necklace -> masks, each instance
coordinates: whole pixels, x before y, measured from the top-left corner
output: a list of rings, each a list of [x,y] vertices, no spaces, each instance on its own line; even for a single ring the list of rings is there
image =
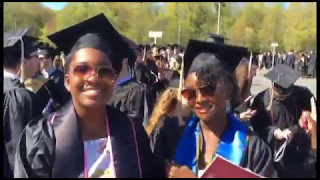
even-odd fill
[[[204,137],[203,137],[203,141],[202,144],[200,144],[201,140],[200,134],[199,132],[197,139],[197,146],[196,153],[198,169],[204,169],[206,168],[208,164],[210,164],[215,155],[217,149],[220,142],[220,140],[219,138],[218,144],[215,148],[210,158],[208,159],[210,160],[205,160],[205,156],[204,153],[200,153],[202,147],[203,150],[204,144],[203,146],[204,141]],[[201,156],[203,157],[204,163],[205,164],[200,164]],[[200,131],[202,136],[204,135],[202,133],[202,131]]]

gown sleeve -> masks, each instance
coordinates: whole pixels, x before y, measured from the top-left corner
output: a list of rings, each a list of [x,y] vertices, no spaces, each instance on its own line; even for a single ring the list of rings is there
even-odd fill
[[[129,80],[129,81],[116,87],[115,91],[109,103],[109,104],[122,112],[126,113],[127,115],[136,121],[142,123],[143,119],[143,104],[144,92],[139,84],[135,82],[132,81],[134,80]]]
[[[158,174],[157,176],[162,178],[166,178],[165,173],[165,167],[166,161],[170,161],[173,160],[176,150],[176,146],[177,146],[182,135],[185,127],[184,123],[180,125],[179,126],[179,122],[178,118],[174,117],[175,118],[165,118],[163,121],[159,121],[155,128],[153,130],[150,136],[150,140],[151,148],[153,152],[155,160],[155,166],[158,170]],[[184,122],[187,121],[188,118],[184,118]]]
[[[256,115],[253,116],[250,120],[254,131],[259,137],[270,144],[272,141],[274,137],[274,132],[277,128],[277,126],[271,124],[270,116],[265,107],[263,98],[264,94],[264,92],[263,92],[261,93],[260,93],[256,96],[252,105],[251,108],[258,111],[257,112]]]
[[[4,92],[4,99],[3,104],[4,112],[3,117],[4,139],[4,147],[5,151],[4,151],[6,158],[7,156],[6,168],[10,167],[11,170],[6,169],[5,175],[7,172],[12,175],[14,164],[14,156],[18,142],[23,130],[27,124],[32,118],[32,104],[31,93],[27,89],[23,88],[13,88],[15,89],[8,90]]]
[[[276,173],[274,169],[273,162],[273,158],[272,153],[269,147],[265,142],[252,132],[250,132],[250,139],[246,151],[245,149],[244,161],[242,162],[242,166],[249,169],[253,172],[265,177],[276,177]]]
[[[38,121],[31,121],[26,127],[23,132],[17,148],[15,159],[14,178],[48,178],[52,176],[52,172],[54,163],[55,155],[55,138],[53,129],[49,121],[45,118]]]

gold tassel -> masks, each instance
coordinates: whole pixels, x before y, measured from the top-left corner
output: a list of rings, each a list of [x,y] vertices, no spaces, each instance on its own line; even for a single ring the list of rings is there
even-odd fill
[[[270,94],[270,99],[269,104],[266,109],[268,110],[266,111],[270,111],[272,106],[274,95],[274,82],[272,82],[272,85],[270,91],[271,91]]]
[[[24,50],[24,43],[22,37],[19,38],[21,42],[21,63],[19,73],[20,71],[20,82],[22,83],[24,82],[26,77],[25,78],[25,74],[24,67],[25,69],[24,63],[25,65]]]
[[[183,80],[184,68],[184,56],[182,56],[182,60],[180,74],[179,88],[178,91],[178,98],[177,96],[180,105],[178,107],[178,115],[179,125],[182,125],[183,124],[182,111],[182,97],[181,93],[183,84]]]
[[[252,60],[253,56],[252,55],[252,51],[251,53],[248,66],[249,66],[248,69],[248,79],[250,77],[252,64]]]
[[[42,76],[38,78],[29,78],[24,81],[25,87],[29,90],[35,94],[38,92],[38,91],[49,79],[46,78]]]

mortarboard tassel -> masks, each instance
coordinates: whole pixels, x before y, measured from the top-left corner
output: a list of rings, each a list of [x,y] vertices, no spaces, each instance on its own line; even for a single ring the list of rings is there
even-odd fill
[[[272,82],[272,86],[270,90],[271,91],[270,94],[270,98],[269,105],[266,107],[267,111],[270,111],[272,106],[274,95],[274,82]]]
[[[248,79],[250,77],[252,64],[252,51],[251,53],[248,66],[249,66],[248,71]]]
[[[24,50],[24,42],[22,38],[22,37],[19,38],[21,42],[21,60],[20,73],[21,71],[20,81],[23,82],[25,81],[25,77],[24,66],[25,68],[24,64],[25,66]]]
[[[178,97],[177,96],[178,100],[180,103],[178,107],[178,115],[179,125],[182,125],[183,124],[182,111],[182,96],[181,94],[183,82],[184,64],[184,56],[182,56],[182,60],[180,72],[180,80],[179,82]]]

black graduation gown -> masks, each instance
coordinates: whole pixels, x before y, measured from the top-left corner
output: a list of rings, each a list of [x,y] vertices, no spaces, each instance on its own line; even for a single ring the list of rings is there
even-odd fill
[[[177,118],[173,119],[172,118],[166,119],[157,126],[153,131],[150,138],[151,145],[154,155],[156,164],[156,168],[159,169],[159,177],[165,178],[165,161],[168,160],[169,161],[173,160],[176,152],[176,148],[182,136],[187,123],[190,117],[185,119],[183,124],[179,124]],[[247,132],[250,138],[244,157],[241,163],[241,166],[247,168],[256,173],[266,177],[275,177],[275,175],[272,161],[272,157],[270,149],[265,142],[264,142],[256,135],[252,131],[248,129]]]
[[[52,114],[38,121],[33,121],[29,123],[25,129],[18,145],[17,150],[14,173],[15,177],[65,177],[69,178],[84,177],[84,144],[82,138],[73,104],[70,102],[55,114],[53,125],[51,125],[51,121],[54,115]],[[134,124],[130,119],[118,110],[107,105],[107,111],[109,123],[110,135],[113,153],[114,162],[116,177],[122,178],[127,177],[152,177],[155,173],[151,172],[157,170],[153,168],[153,158],[149,144],[149,140],[146,133],[141,125]]]
[[[157,67],[155,62],[151,59],[147,59],[146,62],[146,67],[151,71],[154,73],[156,74],[154,75],[158,75],[158,67]]]
[[[20,84],[20,80],[8,78],[4,77],[4,91],[3,93],[4,97],[3,106],[4,110],[3,119],[3,124],[4,146],[4,155],[3,153],[4,161],[4,177],[9,177],[7,178],[13,177],[14,157],[16,149],[18,142],[23,130],[32,117],[32,94],[28,90],[24,88],[23,84]]]
[[[57,105],[61,107],[69,102],[71,98],[71,94],[69,93],[65,87],[64,82],[64,73],[58,69],[55,69],[51,74],[50,72],[49,79],[53,81],[52,82],[54,85],[55,90],[56,94],[51,95],[56,97],[54,97],[54,98],[57,103],[59,103],[59,105]],[[58,110],[57,108],[56,110]]]
[[[65,87],[57,83],[54,80],[50,79],[35,93],[35,95],[36,99],[34,104],[35,110],[34,114],[36,114],[38,118],[42,116],[42,113],[44,109],[48,104],[49,100],[52,98],[53,102],[50,106],[51,113],[56,111],[60,109],[65,103],[66,105],[66,100],[70,101],[71,96],[70,95],[65,89]]]
[[[108,104],[118,109],[122,112],[126,114],[128,116],[134,119],[135,122],[142,124],[144,117],[144,98],[146,93],[146,89],[144,85],[137,82],[136,82],[135,78],[133,78],[123,83],[122,83],[115,87],[113,95]]]
[[[285,61],[288,66],[294,69],[295,65],[295,59],[296,59],[294,55],[295,54],[289,54],[286,56],[286,60]]]
[[[308,75],[311,75],[315,77],[316,75],[315,71],[316,69],[316,54],[312,54],[311,53],[310,58],[308,65]]]
[[[260,93],[255,97],[252,108],[257,110],[256,115],[251,119],[251,123],[255,132],[265,141],[268,143],[273,153],[275,149],[279,149],[283,142],[275,139],[273,134],[276,129],[279,128],[283,130],[287,128],[293,132],[294,136],[287,146],[283,158],[279,162],[274,164],[278,173],[279,177],[310,177],[314,176],[310,172],[310,168],[305,168],[313,165],[308,165],[312,160],[310,161],[311,156],[309,156],[310,146],[310,138],[299,125],[298,122],[303,110],[311,110],[310,99],[312,97],[312,93],[306,88],[297,86],[294,86],[292,94],[282,102],[275,100],[273,100],[271,112],[268,112],[265,107],[268,106],[270,97],[270,91],[269,89]]]
[[[272,56],[271,55],[267,55],[266,58],[266,67],[265,65],[266,69],[267,69],[271,68],[272,64]]]
[[[57,111],[58,109],[68,102],[69,102],[71,97],[69,92],[66,89],[64,85],[64,77],[63,72],[59,71],[60,70],[56,70],[49,74],[51,75],[50,76],[48,80],[41,75],[38,76],[33,79],[45,82],[44,83],[38,90],[34,92],[34,96],[33,113],[35,118],[38,119],[42,116],[43,111],[47,106],[50,99],[52,99],[53,103],[48,105],[50,106],[48,107],[51,112],[50,113]]]

